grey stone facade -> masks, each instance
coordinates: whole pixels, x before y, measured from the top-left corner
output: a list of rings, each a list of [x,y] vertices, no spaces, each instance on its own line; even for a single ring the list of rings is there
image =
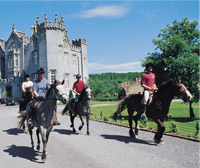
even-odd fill
[[[65,84],[66,92],[69,93],[70,89],[72,89],[73,84],[75,81],[75,75],[80,73],[84,82],[88,82],[88,65],[87,44],[87,40],[80,38],[81,39],[72,40],[72,45],[70,42],[67,35],[67,30],[63,22],[63,16],[59,22],[58,20],[57,13],[55,16],[55,20],[53,23],[52,21],[48,22],[46,13],[44,17],[44,22],[40,23],[39,18],[37,16],[36,24],[31,27],[32,33],[31,37],[27,35],[23,32],[15,29],[15,26],[12,27],[12,32],[9,38],[5,43],[0,37],[0,71],[1,69],[0,78],[0,98],[2,98],[5,91],[6,86],[12,86],[12,97],[20,97],[21,93],[21,85],[24,79],[25,74],[29,74],[31,76],[31,80],[34,81],[37,76],[36,72],[39,67],[43,67],[45,70],[45,78],[47,78],[50,84],[56,79],[60,80],[65,80]]]

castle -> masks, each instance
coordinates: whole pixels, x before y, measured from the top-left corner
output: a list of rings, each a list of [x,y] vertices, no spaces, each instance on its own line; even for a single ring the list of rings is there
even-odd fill
[[[57,14],[55,16],[55,20],[53,23],[52,21],[48,22],[46,13],[44,17],[44,22],[40,23],[39,18],[37,16],[36,24],[31,27],[32,34],[31,37],[27,35],[23,32],[16,29],[14,25],[13,25],[11,34],[8,40],[4,42],[4,40],[0,38],[0,98],[4,97],[6,92],[10,97],[19,98],[21,95],[21,85],[24,80],[25,73],[31,75],[31,80],[34,81],[37,77],[37,69],[42,66],[45,70],[45,79],[46,77],[51,85],[56,79],[60,80],[65,80],[66,93],[68,93],[76,79],[75,77],[77,73],[81,74],[83,82],[88,82],[88,65],[87,44],[87,40],[80,38],[81,39],[72,40],[72,45],[70,42],[67,35],[67,30],[63,22],[63,16],[59,22]]]

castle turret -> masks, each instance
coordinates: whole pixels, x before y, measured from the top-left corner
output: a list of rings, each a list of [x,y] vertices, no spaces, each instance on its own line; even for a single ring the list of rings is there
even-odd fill
[[[73,45],[81,48],[81,66],[82,78],[84,82],[87,82],[88,78],[88,61],[87,46],[87,41],[84,39],[80,38],[80,39],[73,40],[72,43]]]
[[[0,47],[4,50],[5,45],[4,44],[4,39],[0,38]]]

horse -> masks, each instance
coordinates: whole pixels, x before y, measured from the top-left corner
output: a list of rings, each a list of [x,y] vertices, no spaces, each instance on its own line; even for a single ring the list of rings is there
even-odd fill
[[[25,111],[26,109],[27,104],[31,101],[32,101],[34,93],[33,95],[33,93],[32,88],[28,88],[27,90],[26,88],[26,92],[23,92],[21,98],[19,100],[19,112]]]
[[[175,95],[176,96],[180,98],[185,102],[187,101],[191,101],[192,97],[191,93],[190,93],[184,85],[179,80],[177,81],[170,81],[160,86],[158,90],[153,96],[152,100],[148,107],[147,106],[146,113],[147,117],[152,119],[153,121],[157,123],[158,129],[154,137],[154,142],[159,144],[164,142],[161,139],[165,130],[164,122],[166,119],[169,111],[169,107],[171,102]],[[130,129],[129,131],[129,135],[134,138],[138,135],[139,129],[138,125],[138,121],[140,118],[144,108],[141,102],[143,98],[143,94],[133,94],[128,97],[118,105],[117,111],[115,112],[113,116],[115,120],[117,119],[117,115],[127,108],[129,117],[129,125]],[[132,119],[134,119],[135,125],[135,133],[133,132],[132,125]],[[133,112],[136,111],[137,115],[136,114],[133,118]]]
[[[32,148],[34,148],[34,144],[32,136],[32,129],[35,127],[37,127],[36,133],[38,142],[37,149],[38,150],[40,150],[40,141],[39,134],[41,134],[43,145],[42,160],[44,160],[48,157],[47,156],[46,148],[49,137],[49,135],[53,127],[53,123],[55,116],[55,109],[57,100],[59,100],[63,102],[64,103],[66,103],[67,97],[67,96],[64,91],[64,85],[63,87],[64,82],[63,80],[62,84],[52,84],[50,88],[47,92],[46,95],[46,99],[42,100],[37,106],[34,110],[33,113],[31,120],[31,123],[28,123],[28,129],[30,134],[31,140]],[[28,118],[26,118],[26,114],[22,116],[18,126],[19,130],[23,125],[23,124],[26,119],[28,120]],[[29,113],[30,107],[32,102],[29,102],[27,106],[26,107],[26,113]]]
[[[90,135],[89,128],[89,124],[90,110],[90,105],[91,91],[89,87],[90,86],[85,85],[80,97],[79,101],[76,104],[74,108],[72,104],[74,100],[75,99],[70,99],[65,107],[62,112],[62,116],[68,109],[69,111],[71,124],[70,127],[72,127],[74,132],[76,132],[76,129],[74,127],[74,118],[78,115],[79,115],[81,122],[81,126],[79,128],[80,131],[83,128],[84,124],[84,122],[82,118],[82,115],[84,115],[86,116],[87,130],[87,135]]]

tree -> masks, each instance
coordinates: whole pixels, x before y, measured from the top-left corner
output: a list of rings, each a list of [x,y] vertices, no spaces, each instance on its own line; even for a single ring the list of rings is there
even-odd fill
[[[153,39],[153,43],[156,47],[155,52],[149,53],[145,60],[143,66],[148,62],[152,62],[154,65],[154,72],[156,75],[156,81],[158,85],[159,85],[170,80],[174,80],[178,78],[181,79],[184,84],[193,95],[192,101],[190,105],[190,117],[194,119],[194,115],[192,106],[192,102],[196,102],[199,101],[199,89],[198,85],[199,81],[199,40],[199,34],[200,36],[199,30],[195,27],[197,27],[198,23],[197,21],[190,22],[187,18],[183,18],[181,22],[175,21],[171,24],[173,26],[167,25],[165,29],[161,30],[158,36],[158,39]]]

